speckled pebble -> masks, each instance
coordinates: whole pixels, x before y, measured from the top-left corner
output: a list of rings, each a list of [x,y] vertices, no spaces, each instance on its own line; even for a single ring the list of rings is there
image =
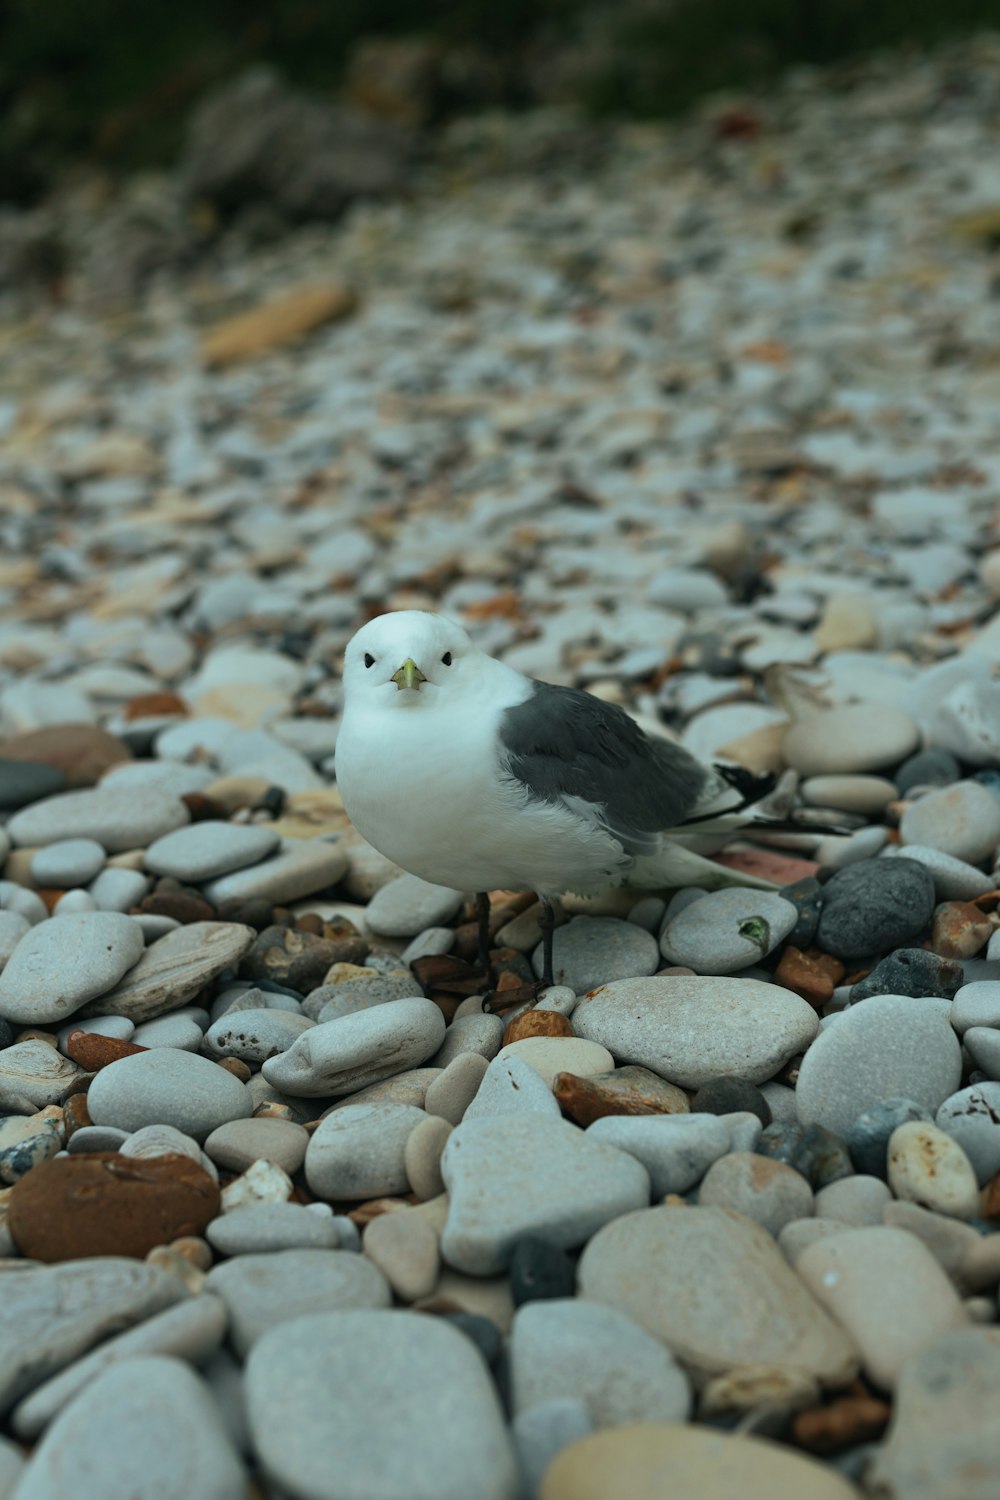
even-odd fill
[[[565,985],[578,994],[615,979],[654,973],[659,966],[659,952],[655,938],[644,928],[634,923],[611,917],[594,917],[579,915],[557,928],[553,935],[553,976],[557,984]],[[535,974],[541,977],[543,954],[540,944],[533,953],[532,962]]]
[[[887,1157],[887,1174],[889,1186],[897,1199],[915,1202],[923,1207],[961,1219],[970,1219],[978,1213],[979,1199],[977,1178],[971,1162],[958,1142],[935,1124],[911,1121],[898,1126],[890,1138]]]
[[[703,975],[725,975],[759,962],[790,934],[799,919],[796,907],[779,895],[755,890],[732,889],[713,892],[686,907],[666,923],[660,935],[660,949],[666,963],[684,965]]]

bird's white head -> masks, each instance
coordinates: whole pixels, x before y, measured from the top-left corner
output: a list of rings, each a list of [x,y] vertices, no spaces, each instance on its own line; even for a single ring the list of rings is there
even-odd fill
[[[407,610],[390,613],[370,621],[355,634],[345,649],[343,679],[345,705],[363,701],[407,708],[448,696],[469,682],[487,659],[474,645],[461,626],[444,616],[422,611]]]

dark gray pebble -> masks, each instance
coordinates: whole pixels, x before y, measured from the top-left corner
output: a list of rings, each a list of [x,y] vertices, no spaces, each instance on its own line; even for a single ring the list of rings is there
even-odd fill
[[[986,768],[975,773],[972,779],[984,785],[996,799],[1000,801],[1000,771],[994,768]]]
[[[0,757],[0,811],[12,811],[65,789],[66,781],[64,774],[54,767],[38,762]]]
[[[958,761],[949,751],[942,749],[921,750],[905,760],[893,777],[900,794],[905,795],[911,788],[919,785],[940,787],[952,784],[961,777],[961,768]]]
[[[787,1164],[804,1176],[815,1191],[854,1173],[854,1168],[845,1142],[832,1132],[817,1124],[801,1125],[796,1122],[778,1122],[768,1125],[763,1131],[755,1149],[756,1153]]]
[[[509,1282],[515,1307],[536,1300],[571,1297],[575,1294],[575,1268],[573,1260],[564,1250],[538,1237],[526,1236],[515,1244],[510,1262]]]
[[[471,1340],[479,1351],[487,1365],[493,1367],[500,1353],[502,1345],[502,1337],[495,1323],[485,1316],[464,1312],[457,1312],[444,1315],[444,1320],[454,1326]]]
[[[0,1018],[0,1051],[12,1045],[14,1040],[14,1029],[6,1019]]]
[[[923,949],[901,948],[879,961],[869,975],[854,985],[850,992],[850,1004],[882,994],[893,994],[915,997],[942,997],[950,1000],[966,982],[961,962],[945,958]]]
[[[887,1175],[887,1150],[890,1137],[899,1125],[912,1121],[933,1122],[933,1115],[914,1100],[898,1097],[892,1097],[881,1101],[862,1112],[854,1121],[848,1133],[847,1144],[851,1158],[858,1173],[885,1179]]]
[[[786,942],[800,949],[810,946],[814,939],[819,918],[822,899],[822,888],[819,880],[813,877],[808,877],[781,888],[780,894],[797,908],[800,916]]]
[[[760,1119],[763,1126],[768,1126],[772,1119],[771,1109],[761,1090],[748,1080],[723,1077],[709,1080],[698,1088],[691,1098],[691,1112],[721,1115],[738,1112],[751,1112]]]
[[[913,859],[876,859],[857,862],[835,872],[825,886],[817,933],[818,944],[824,951],[842,959],[858,959],[900,947],[922,934],[929,925],[935,904],[935,886],[929,870]]]

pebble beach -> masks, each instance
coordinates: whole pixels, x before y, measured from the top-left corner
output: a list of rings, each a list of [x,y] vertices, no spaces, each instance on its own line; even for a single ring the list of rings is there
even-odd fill
[[[159,267],[125,310],[96,307],[82,279],[44,310],[0,289],[0,1344],[0,1500],[658,1500],[676,1490],[700,1500],[992,1500],[1000,1490],[1000,327],[1000,38],[984,36],[930,55],[884,54],[830,74],[798,69],[764,97],[713,98],[676,124],[589,122],[556,110],[468,117],[441,128],[396,195],[266,240],[232,228],[193,263]],[[794,812],[794,830],[698,839],[719,875],[700,887],[565,897],[554,937],[555,985],[541,992],[540,908],[531,892],[492,892],[493,994],[484,1006],[472,896],[401,872],[352,829],[335,784],[343,646],[364,621],[395,608],[439,611],[460,621],[480,647],[533,677],[587,689],[698,755],[774,776]],[[92,256],[112,256],[95,209]]]

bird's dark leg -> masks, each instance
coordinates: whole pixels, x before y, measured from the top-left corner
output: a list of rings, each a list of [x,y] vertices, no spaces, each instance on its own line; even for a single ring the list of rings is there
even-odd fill
[[[488,891],[477,892],[475,899],[475,908],[478,926],[478,964],[486,979],[487,987],[492,989],[494,978],[490,959],[491,945],[489,925],[490,913],[490,901]]]
[[[555,924],[555,912],[551,899],[540,894],[541,911],[539,917],[539,924],[542,933],[543,949],[543,957],[541,983],[542,988],[550,987],[554,984],[553,971],[553,936]]]

